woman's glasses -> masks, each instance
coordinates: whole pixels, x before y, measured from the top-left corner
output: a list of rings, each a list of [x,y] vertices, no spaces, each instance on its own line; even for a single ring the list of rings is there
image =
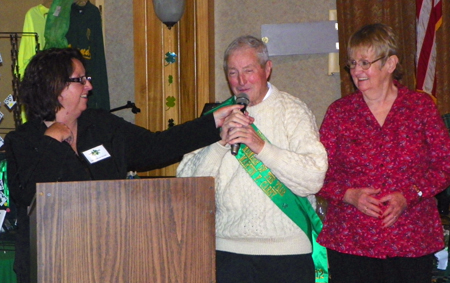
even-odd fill
[[[374,60],[375,61],[362,60],[358,61],[354,60],[349,60],[347,63],[347,67],[351,69],[355,69],[358,64],[363,70],[368,70],[371,66],[374,63],[386,57],[384,56],[379,58]]]
[[[70,78],[66,81],[69,82],[77,82],[83,85],[85,85],[87,81],[91,82],[92,78],[91,77],[81,76],[83,77],[74,78]]]

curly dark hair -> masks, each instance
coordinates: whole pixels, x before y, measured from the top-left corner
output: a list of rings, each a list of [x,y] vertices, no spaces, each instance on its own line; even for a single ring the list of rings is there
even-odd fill
[[[19,100],[25,107],[28,119],[38,119],[48,121],[53,121],[56,117],[56,112],[63,107],[59,102],[58,99],[64,88],[68,86],[67,80],[72,74],[75,68],[73,61],[75,59],[79,60],[84,65],[84,60],[82,55],[79,50],[72,48],[53,48],[40,51],[31,59],[26,68],[24,76],[19,89]]]

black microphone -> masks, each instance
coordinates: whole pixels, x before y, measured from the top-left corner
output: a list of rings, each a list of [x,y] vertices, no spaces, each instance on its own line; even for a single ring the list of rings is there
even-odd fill
[[[247,94],[245,93],[238,93],[240,94],[236,95],[236,104],[243,105],[245,106],[241,109],[240,109],[242,113],[244,113],[248,104],[249,104],[249,98]],[[236,144],[231,145],[231,154],[233,155],[237,155],[238,152],[241,145],[238,143]]]

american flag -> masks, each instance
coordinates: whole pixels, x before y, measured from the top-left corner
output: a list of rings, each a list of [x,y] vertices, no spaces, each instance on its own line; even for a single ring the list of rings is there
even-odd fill
[[[442,4],[441,0],[416,0],[416,21],[417,43],[416,66],[416,90],[428,93],[436,97],[436,80],[435,76],[436,44],[435,37],[436,39],[436,32],[442,24]]]

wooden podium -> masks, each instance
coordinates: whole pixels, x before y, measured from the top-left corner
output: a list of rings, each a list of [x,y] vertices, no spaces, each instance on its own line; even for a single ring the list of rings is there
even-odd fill
[[[199,178],[174,178],[79,182],[49,183],[38,184],[35,202],[30,208],[31,227],[32,273],[33,282],[46,283],[78,282],[83,283],[114,283],[118,282],[131,283],[158,283],[169,282],[192,283],[215,282],[215,222],[214,179],[209,176]]]

